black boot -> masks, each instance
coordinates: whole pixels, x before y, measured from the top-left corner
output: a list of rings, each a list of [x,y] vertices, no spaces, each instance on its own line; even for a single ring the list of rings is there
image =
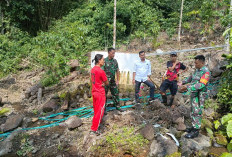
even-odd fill
[[[191,128],[186,128],[185,132],[189,133],[194,130],[194,127],[189,127]]]
[[[199,134],[199,129],[193,129],[190,133],[186,134],[185,137],[186,138],[192,139],[198,136]]]
[[[174,99],[175,98],[171,97],[170,101],[168,105],[168,106],[172,106]]]
[[[163,99],[162,103],[165,105],[167,105],[167,96],[166,95],[162,95],[162,101]]]

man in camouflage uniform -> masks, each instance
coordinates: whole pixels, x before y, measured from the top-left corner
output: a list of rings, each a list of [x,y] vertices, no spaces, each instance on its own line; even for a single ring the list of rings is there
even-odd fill
[[[196,69],[193,74],[182,82],[182,84],[189,84],[187,85],[181,86],[180,92],[181,91],[183,91],[188,90],[191,94],[191,113],[192,127],[187,129],[185,131],[189,133],[184,136],[187,138],[194,138],[198,136],[200,127],[201,127],[202,114],[204,106],[205,99],[207,98],[207,87],[210,77],[210,72],[206,66],[205,65],[205,58],[203,55],[199,55],[195,57],[195,67]]]
[[[111,92],[114,105],[115,106],[117,110],[121,111],[119,100],[119,92],[118,87],[120,76],[119,70],[118,63],[116,59],[114,59],[115,53],[115,49],[113,48],[109,48],[108,51],[108,57],[105,58],[105,64],[103,68],[103,69],[105,72],[109,82],[109,85],[107,86],[105,86],[106,97],[109,90]],[[117,81],[115,81],[115,73],[117,76]],[[106,100],[107,102],[107,99]]]

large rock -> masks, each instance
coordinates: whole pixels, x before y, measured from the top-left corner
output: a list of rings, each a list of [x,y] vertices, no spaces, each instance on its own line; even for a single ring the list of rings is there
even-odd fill
[[[168,108],[164,109],[166,108],[163,109],[159,109],[158,112],[160,119],[167,122],[168,123],[174,122],[173,121],[173,119],[176,119],[174,118],[173,117],[172,111]]]
[[[225,64],[223,63],[225,62],[221,61],[221,55],[219,54],[215,54],[214,56],[210,56],[208,62],[208,67],[211,72],[211,75],[214,77],[216,77],[222,74],[223,70],[219,69]]]
[[[183,131],[186,130],[186,125],[183,123],[179,123],[177,126],[177,130],[179,131]]]
[[[7,132],[13,130],[21,125],[23,121],[23,116],[18,114],[19,115],[13,115],[8,118],[5,123],[1,126],[1,129],[3,132]]]
[[[178,151],[178,147],[176,145],[174,141],[168,138],[165,138],[161,136],[159,136],[158,135],[157,140],[153,140],[153,141],[150,147],[150,151],[149,156],[152,157],[164,157],[168,155],[170,155]]]
[[[70,60],[70,62],[68,63],[71,68],[77,68],[79,65],[79,61],[77,60]]]
[[[164,104],[161,103],[160,100],[156,99],[156,100],[152,102],[149,106],[152,111],[160,109],[164,109],[165,108]]]
[[[68,129],[72,130],[73,129],[77,128],[82,125],[82,120],[76,116],[71,116],[65,123],[68,127]]]
[[[174,123],[178,124],[176,125],[176,129],[179,131],[183,131],[186,130],[186,125],[184,123],[184,117],[181,117],[177,118],[175,121],[174,119]]]
[[[119,114],[114,114],[113,117],[113,121],[115,120],[119,122],[120,120],[121,124],[127,125],[132,124],[136,122],[138,118],[136,114],[134,112],[130,111],[126,111],[122,112],[119,116]],[[116,110],[115,112],[117,112]]]
[[[43,112],[50,112],[56,110],[58,107],[58,103],[57,99],[52,99],[48,101],[48,102],[44,104],[42,108]]]
[[[176,104],[179,105],[184,105],[185,101],[183,95],[181,93],[177,93],[175,97],[175,102],[176,102],[175,106]]]
[[[182,117],[177,118],[174,122],[174,123],[179,124],[180,123],[184,123],[184,118]]]
[[[210,137],[205,136],[201,134],[199,134],[199,136],[193,139],[188,139],[183,136],[185,135],[184,133],[181,137],[181,144],[182,144],[181,148],[182,156],[189,156],[195,152],[200,152],[202,157],[207,156],[209,152],[209,150],[212,144],[210,138]]]
[[[190,106],[182,105],[179,106],[175,109],[173,110],[177,112],[177,115],[179,112],[179,117],[184,117],[185,119],[189,119],[190,118],[190,114],[191,108]]]
[[[149,156],[153,157],[154,155],[154,157],[157,156],[158,157],[158,156],[160,149],[162,149],[160,144],[155,140],[154,139],[150,147],[150,151]]]
[[[8,136],[5,140],[0,142],[0,156],[8,156],[10,152],[11,153],[13,150],[13,140],[15,136],[20,132],[18,131],[14,131],[14,132],[9,135],[11,136]]]
[[[155,135],[154,136],[155,132],[153,125],[149,124],[146,124],[141,130],[140,132],[144,138],[149,139],[147,140],[152,140],[153,139]]]

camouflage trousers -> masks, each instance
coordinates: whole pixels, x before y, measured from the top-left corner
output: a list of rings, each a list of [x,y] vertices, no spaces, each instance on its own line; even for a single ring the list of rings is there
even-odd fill
[[[119,101],[119,91],[115,81],[111,81],[110,80],[109,85],[105,86],[106,100],[107,103],[107,94],[109,90],[110,90],[112,97],[114,106],[117,107],[119,107],[120,106]]]
[[[190,114],[192,122],[192,126],[196,129],[200,129],[201,125],[203,109],[204,109],[204,103],[207,97],[207,93],[205,92],[199,92],[195,93],[192,93],[191,96],[191,114]]]

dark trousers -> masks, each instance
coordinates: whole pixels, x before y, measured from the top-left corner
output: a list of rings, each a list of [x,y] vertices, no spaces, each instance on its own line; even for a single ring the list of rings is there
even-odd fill
[[[137,102],[139,98],[139,94],[141,83],[143,83],[150,87],[150,98],[154,98],[154,94],[155,88],[154,84],[150,81],[146,80],[148,81],[143,82],[135,81],[135,96],[136,102]]]
[[[178,88],[177,81],[175,80],[171,81],[167,79],[163,81],[160,87],[160,91],[164,93],[165,93],[167,89],[170,89],[171,95],[174,96],[175,96],[178,90]]]
[[[120,102],[119,95],[119,90],[117,85],[116,84],[115,80],[112,81],[111,82],[110,80],[109,85],[105,86],[105,90],[106,100],[107,103],[107,96],[109,89],[110,91],[112,96],[113,102],[115,107],[119,107],[120,105],[119,100]]]

